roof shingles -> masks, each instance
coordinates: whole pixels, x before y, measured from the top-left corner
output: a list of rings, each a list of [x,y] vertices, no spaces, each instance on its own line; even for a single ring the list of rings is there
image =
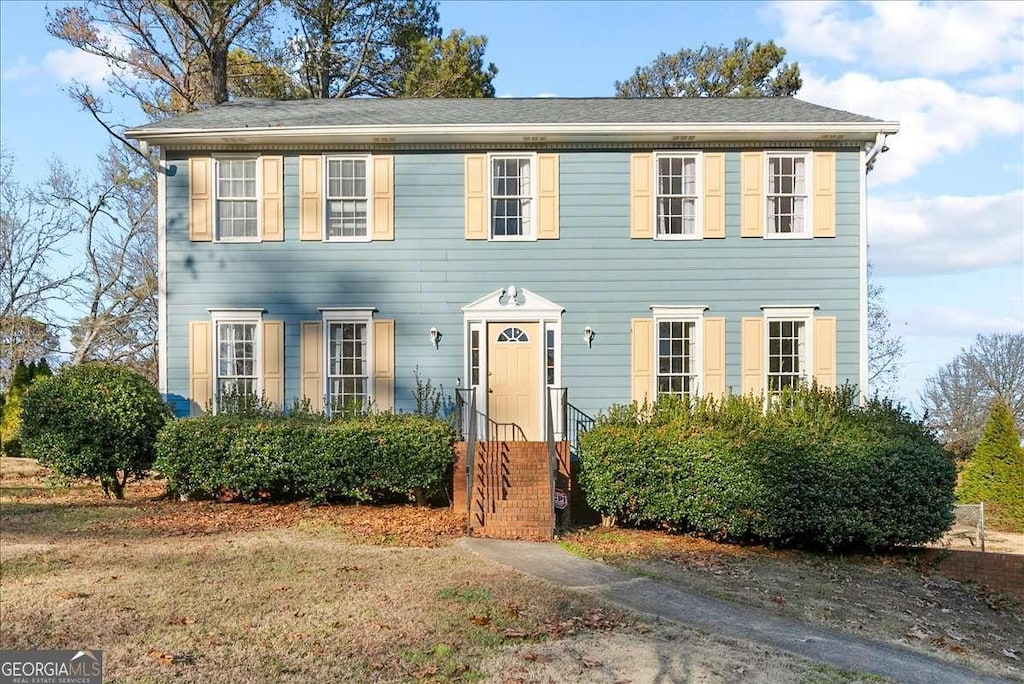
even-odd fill
[[[294,127],[445,125],[564,124],[768,123],[874,123],[876,119],[826,107],[789,97],[766,98],[653,98],[649,99],[579,98],[397,99],[340,99],[277,101],[271,100],[237,100],[192,113],[141,126],[137,130],[162,131]]]

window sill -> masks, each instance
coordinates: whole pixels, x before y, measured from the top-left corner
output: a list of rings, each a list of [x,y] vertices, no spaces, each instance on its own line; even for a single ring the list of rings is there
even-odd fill
[[[213,241],[218,243],[233,244],[249,244],[260,243],[263,241],[261,237],[241,238],[235,237],[237,238],[217,238]]]
[[[323,243],[366,243],[374,241],[370,236],[361,236],[359,237],[327,237],[323,239]]]
[[[539,240],[534,236],[490,236],[487,242],[536,242]]]
[[[770,240],[808,240],[813,239],[813,235],[809,233],[766,233],[763,239]]]
[[[702,234],[696,234],[694,235],[655,235],[653,239],[660,241],[694,241],[703,239]]]

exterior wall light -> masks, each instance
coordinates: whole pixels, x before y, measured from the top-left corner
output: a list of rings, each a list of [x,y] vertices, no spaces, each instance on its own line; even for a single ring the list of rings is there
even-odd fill
[[[592,343],[595,333],[591,326],[587,325],[584,329],[583,334],[583,338],[589,347],[592,347]]]
[[[429,334],[430,340],[434,347],[438,350],[442,334],[436,327],[430,327]]]

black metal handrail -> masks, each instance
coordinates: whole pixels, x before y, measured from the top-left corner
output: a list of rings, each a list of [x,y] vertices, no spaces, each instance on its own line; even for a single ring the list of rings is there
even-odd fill
[[[595,425],[595,419],[582,411],[572,404],[566,401],[566,413],[565,417],[566,433],[566,438],[569,443],[571,453],[578,453],[579,441],[581,436]]]
[[[457,422],[461,437],[466,440],[471,424],[475,429],[477,441],[527,441],[525,433],[521,426],[513,422],[497,422],[486,415],[477,408],[475,388],[457,388],[455,393]]]

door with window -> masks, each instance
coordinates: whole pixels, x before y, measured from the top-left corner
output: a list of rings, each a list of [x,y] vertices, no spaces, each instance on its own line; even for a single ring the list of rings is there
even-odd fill
[[[515,423],[521,427],[527,440],[541,440],[544,435],[540,419],[542,394],[541,389],[541,367],[540,327],[538,323],[487,323],[488,355],[488,418],[499,423]]]

